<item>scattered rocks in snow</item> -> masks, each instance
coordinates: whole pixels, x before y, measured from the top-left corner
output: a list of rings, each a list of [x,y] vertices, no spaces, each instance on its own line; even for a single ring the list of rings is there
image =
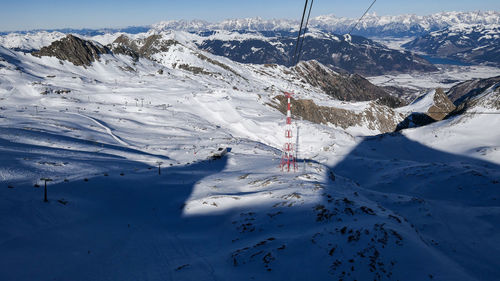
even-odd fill
[[[61,199],[57,200],[57,202],[63,205],[67,205],[68,203],[68,201],[63,198],[64,199]]]
[[[175,269],[177,271],[179,271],[190,266],[190,264],[184,264],[180,266]]]

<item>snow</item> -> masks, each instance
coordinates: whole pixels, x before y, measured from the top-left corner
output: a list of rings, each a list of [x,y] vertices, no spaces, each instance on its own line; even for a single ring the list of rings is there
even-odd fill
[[[391,75],[385,75],[370,77],[366,78],[372,83],[379,86],[402,86],[409,89],[421,91],[420,92],[438,88],[448,89],[463,81],[479,78],[487,78],[500,75],[500,69],[495,67],[481,66],[461,66],[441,65],[437,65],[440,71],[432,73],[415,73]]]
[[[386,46],[391,49],[403,51],[405,51],[405,49],[401,46],[415,39],[414,37],[405,37],[401,38],[387,37],[378,37],[376,38],[370,38],[373,40]]]
[[[434,105],[434,102],[435,90],[432,90],[414,100],[413,102],[406,106],[398,108],[396,110],[403,113],[413,112],[416,113],[427,113],[430,108],[430,107]]]
[[[38,50],[45,46],[49,45],[54,41],[58,40],[66,36],[64,33],[58,32],[52,32],[42,31],[40,32],[33,32],[25,34],[17,33],[10,33],[6,35],[0,37],[0,46],[8,48],[26,50]]]
[[[155,62],[144,59],[135,62],[127,56],[104,55],[89,67],[80,67],[48,57],[38,58],[0,47],[0,123],[0,280],[7,280],[192,280],[326,280],[330,279],[435,280],[496,280],[499,273],[497,257],[500,252],[497,233],[500,217],[498,180],[500,176],[499,117],[493,114],[466,115],[395,134],[377,136],[364,124],[346,129],[295,120],[293,130],[297,135],[299,162],[297,173],[282,173],[278,167],[284,137],[283,130],[284,116],[269,105],[285,90],[295,91],[297,98],[312,99],[317,105],[334,106],[359,112],[369,107],[369,103],[350,103],[333,100],[318,89],[300,82],[282,66],[244,65],[194,49],[186,43],[158,54]],[[437,74],[375,77],[369,79],[381,84],[390,84],[384,79],[395,79],[397,84],[422,89],[444,84],[443,78],[467,79],[472,76],[490,76],[499,69],[478,67],[462,68],[456,67]],[[195,36],[184,32],[164,33],[165,37],[191,42]],[[53,178],[48,184],[49,203],[43,203],[42,177]],[[231,150],[223,159],[207,160],[222,146]],[[202,74],[179,68],[173,64],[200,67],[209,74]],[[423,110],[431,94],[412,106],[412,110]],[[117,34],[93,39],[105,44]],[[492,87],[485,95],[495,99],[498,95]],[[484,104],[474,110],[494,112]],[[57,94],[61,88],[71,92]],[[157,162],[162,162],[159,176]],[[220,64],[210,63],[204,56]]]

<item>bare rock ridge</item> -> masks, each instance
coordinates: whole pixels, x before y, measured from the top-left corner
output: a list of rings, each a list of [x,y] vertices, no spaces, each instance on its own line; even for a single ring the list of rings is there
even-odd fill
[[[164,39],[159,35],[152,35],[144,39],[132,40],[125,35],[121,35],[109,46],[113,53],[118,54],[123,54],[131,56],[135,59],[142,57],[147,58],[153,60],[153,55],[160,52],[167,52],[171,46],[174,46],[181,43],[171,39]]]
[[[61,60],[69,61],[70,62],[77,66],[90,66],[92,62],[99,60],[101,54],[107,54],[111,52],[108,48],[97,43],[85,40],[69,34],[65,38],[55,41],[50,45],[42,48],[38,51],[31,54],[38,57],[47,56],[55,57]]]
[[[292,99],[293,113],[295,116],[311,122],[325,125],[329,124],[346,129],[350,127],[363,126],[371,130],[377,130],[383,133],[387,133],[413,127],[424,126],[437,121],[440,121],[448,117],[456,108],[442,89],[436,89],[433,94],[433,102],[426,112],[411,112],[405,113],[394,110],[387,106],[374,101],[370,102],[367,108],[361,111],[357,111],[334,107],[322,106],[317,105],[311,100],[300,100]],[[278,96],[274,99],[278,102],[270,105],[285,114],[287,110],[287,102],[285,96]]]
[[[323,106],[316,105],[313,100],[297,100],[292,98],[291,102],[293,109],[293,113],[295,116],[311,122],[325,125],[329,124],[346,129],[355,126],[365,126],[371,130],[377,130],[382,133],[386,133],[395,131],[399,123],[404,119],[403,115],[386,106],[380,105],[372,101],[369,107],[360,112],[340,108]],[[286,114],[287,108],[287,99],[283,96],[278,96],[274,98],[279,102],[270,106],[272,106],[284,114]]]
[[[427,115],[435,121],[439,121],[444,119],[449,114],[456,109],[456,107],[451,101],[441,88],[437,88],[435,92],[433,101],[433,105],[431,106],[427,112]]]
[[[392,107],[402,106],[402,102],[399,98],[392,96],[380,87],[374,85],[358,74],[340,74],[313,60],[314,61],[300,62],[294,69],[299,77],[303,77],[310,85],[320,88],[328,95],[336,99],[343,101],[370,101],[377,100],[382,104]]]

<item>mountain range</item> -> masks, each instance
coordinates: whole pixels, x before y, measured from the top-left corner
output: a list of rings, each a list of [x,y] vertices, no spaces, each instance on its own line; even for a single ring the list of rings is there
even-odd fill
[[[386,73],[401,73],[414,71],[427,72],[437,71],[437,68],[424,59],[410,52],[393,50],[371,40],[357,36],[347,37],[316,31],[307,36],[303,48],[301,60],[315,60],[339,72],[358,73],[362,75],[380,75]],[[158,33],[154,31],[139,39],[133,40],[126,39],[126,35],[121,36],[115,40],[113,44],[123,46],[129,49],[135,49],[144,42],[152,43],[162,38],[166,40],[180,40],[184,43],[219,56],[224,56],[236,62],[258,64],[276,64],[288,66],[292,65],[295,36],[272,32],[268,32],[264,35],[260,32],[241,32],[215,31],[195,34],[179,31],[163,31]]]
[[[352,34],[368,37],[395,36],[393,37],[412,36],[419,36],[457,24],[500,24],[500,12],[496,11],[476,11],[474,12],[442,12],[426,16],[408,15],[386,16],[378,16],[374,13],[369,13],[356,25],[358,18],[352,18],[338,17],[334,15],[325,15],[312,18],[309,27],[338,34],[344,34],[353,29]],[[189,21],[182,20],[178,21],[166,21],[151,25],[154,30],[181,30],[193,32],[216,30],[239,31],[297,31],[300,23],[295,20],[278,19],[268,20],[260,18],[247,18],[245,19],[237,19],[227,20],[217,23],[211,23],[199,20]]]
[[[448,58],[457,60],[472,64],[487,63],[493,65],[500,66],[500,25],[496,24],[486,25],[474,25],[458,24],[417,38],[403,45],[406,49],[423,53],[433,56]]]
[[[353,29],[353,34],[368,37],[399,37],[418,36],[459,24],[479,25],[500,24],[500,11],[472,11],[470,12],[442,12],[424,16],[420,16],[411,14],[391,16],[389,15],[379,16],[374,13],[369,13],[356,25],[359,19],[355,18],[338,17],[333,14],[320,16],[312,18],[309,27],[338,34],[344,34]],[[0,36],[12,33],[27,34],[43,31],[80,34],[86,36],[93,36],[120,32],[134,34],[146,32],[152,28],[158,31],[167,30],[181,30],[191,32],[199,32],[216,30],[237,31],[297,31],[300,23],[296,20],[284,19],[264,19],[258,18],[230,19],[215,23],[202,20],[174,20],[164,21],[148,26],[135,26],[123,28],[79,29],[60,29],[0,32]]]

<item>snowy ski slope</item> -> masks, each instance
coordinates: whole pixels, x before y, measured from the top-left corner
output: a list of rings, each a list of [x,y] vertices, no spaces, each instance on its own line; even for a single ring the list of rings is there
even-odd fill
[[[130,57],[106,55],[89,67],[80,67],[52,58],[37,58],[0,47],[0,240],[0,280],[368,280],[495,280],[500,272],[497,257],[500,252],[498,232],[500,223],[500,145],[499,116],[491,114],[458,116],[429,126],[381,136],[366,128],[343,129],[297,120],[299,170],[287,175],[279,170],[283,115],[268,105],[285,89],[294,90],[299,98],[313,99],[317,104],[345,107],[354,110],[365,107],[367,103],[344,103],[332,100],[317,89],[294,79],[286,68],[239,64],[206,53],[202,54],[227,66],[222,67],[197,57],[197,51],[182,44],[158,56],[159,63],[143,59],[135,62]],[[221,159],[208,160],[219,147],[231,147],[231,152]],[[43,201],[42,176],[54,179],[48,186],[49,204]],[[177,68],[172,65],[185,64],[203,69],[205,74]],[[499,93],[493,88],[485,94],[497,99]],[[157,162],[162,162],[161,176],[157,170]],[[484,111],[495,111],[485,105]]]

